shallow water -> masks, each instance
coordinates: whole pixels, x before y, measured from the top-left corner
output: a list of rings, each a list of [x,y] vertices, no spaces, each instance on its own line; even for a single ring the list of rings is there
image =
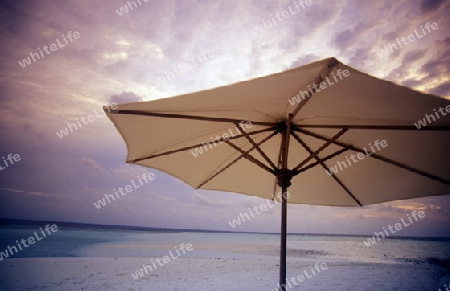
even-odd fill
[[[108,229],[67,224],[58,226],[58,231],[29,246],[9,256],[14,258],[37,257],[95,257],[116,258],[160,257],[166,255],[170,251],[175,251],[182,244],[192,244],[193,250],[184,255],[188,257],[221,258],[264,258],[270,260],[278,260],[279,250],[279,234],[227,233],[141,230],[133,230],[108,227]],[[368,247],[363,242],[368,237],[349,236],[309,235],[291,234],[288,238],[288,260],[325,260],[331,262],[374,262],[405,263],[423,263],[441,261],[448,261],[450,257],[450,240],[410,238],[406,239],[383,239]],[[39,227],[44,227],[46,223],[34,224],[24,224],[4,225],[0,227],[0,252],[6,252],[9,246],[17,246],[16,240],[27,239],[39,231]]]

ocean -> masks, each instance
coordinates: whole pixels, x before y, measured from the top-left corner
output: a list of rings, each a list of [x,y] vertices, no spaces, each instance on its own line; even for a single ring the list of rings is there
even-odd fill
[[[279,234],[241,233],[198,231],[174,230],[113,226],[87,225],[72,223],[60,223],[29,221],[3,220],[0,223],[0,255],[2,260],[6,260],[5,251],[12,258],[65,257],[122,258],[161,257],[182,244],[192,244],[193,251],[186,253],[186,257],[211,258],[234,258],[278,260],[279,252]],[[446,263],[450,261],[450,238],[390,238],[382,239],[367,247],[367,236],[353,236],[298,234],[288,234],[287,251],[288,258],[335,262],[405,263],[422,264]],[[46,224],[56,224],[59,229],[55,232],[49,232],[44,239],[40,227],[43,232]],[[21,244],[21,251],[18,245],[22,239],[26,241],[31,237],[37,236],[42,239],[25,247]]]

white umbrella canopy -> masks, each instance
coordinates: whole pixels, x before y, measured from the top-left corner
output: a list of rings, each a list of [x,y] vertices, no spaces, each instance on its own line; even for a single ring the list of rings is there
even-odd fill
[[[289,196],[280,197],[282,203],[280,267],[280,288],[285,289],[286,279],[286,221],[287,203],[339,206],[355,206],[434,195],[450,194],[450,101],[434,96],[425,94],[367,75],[341,63],[333,57],[276,74],[209,90],[153,101],[121,104],[116,108],[104,108],[107,115],[123,137],[128,149],[127,162],[157,169],[179,178],[195,188],[228,191],[272,199],[279,189],[285,194],[289,187]]]
[[[127,162],[157,169],[179,178],[195,188],[236,192],[269,199],[273,198],[276,176],[246,159],[241,152],[224,142],[228,137],[235,146],[251,154],[268,168],[278,167],[278,158],[280,150],[281,134],[272,135],[278,124],[297,108],[302,97],[298,91],[303,91],[302,107],[292,119],[295,136],[291,136],[287,167],[291,170],[300,164],[299,173],[293,177],[291,182],[289,203],[295,203],[338,206],[354,206],[433,195],[450,194],[450,133],[450,113],[446,113],[446,107],[450,110],[450,101],[437,97],[420,93],[367,75],[330,58],[273,75],[218,88],[155,101],[119,104],[117,110],[105,111],[125,140],[128,149]],[[311,158],[310,150],[315,151],[344,128],[349,129],[316,156],[321,160],[337,152],[339,153],[323,162],[324,167],[340,166],[336,175],[330,176],[316,158]],[[260,147],[270,160],[272,165],[254,148],[252,143],[234,126],[234,122],[248,121],[252,124],[241,123],[241,127],[257,143],[265,141]],[[321,75],[327,88],[313,94],[313,84]],[[415,125],[427,115],[433,115],[436,121],[429,117],[430,123],[418,130]],[[364,156],[362,160],[358,159],[358,148]],[[442,107],[446,117],[438,111]],[[330,73],[327,66],[333,66]],[[348,149],[339,154],[340,149]],[[375,152],[370,157],[365,154]],[[378,144],[384,140],[383,147]]]

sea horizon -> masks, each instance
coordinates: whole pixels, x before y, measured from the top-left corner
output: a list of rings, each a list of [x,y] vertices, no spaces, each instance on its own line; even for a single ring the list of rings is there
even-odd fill
[[[75,222],[70,221],[48,220],[33,220],[9,218],[0,218],[0,227],[10,225],[33,225],[42,226],[46,224],[57,224],[58,226],[73,227],[101,229],[114,230],[114,229],[121,230],[147,231],[162,232],[194,232],[217,233],[267,234],[281,234],[278,232],[238,231],[220,230],[205,229],[186,228],[176,228],[158,227],[144,226],[128,225],[106,224]],[[309,233],[287,232],[288,235],[322,236],[347,237],[370,237],[375,233],[367,234],[348,234],[326,233]],[[430,236],[399,236],[394,235],[385,237],[385,239],[401,239],[424,240],[437,240],[450,241],[450,236],[446,237]]]

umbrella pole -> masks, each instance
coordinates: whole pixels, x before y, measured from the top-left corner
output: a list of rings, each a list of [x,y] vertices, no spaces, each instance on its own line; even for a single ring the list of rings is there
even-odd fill
[[[281,198],[282,202],[281,221],[281,231],[280,254],[280,263],[279,286],[279,291],[286,291],[286,261],[287,231],[287,190],[291,183],[292,173],[288,170],[287,165],[288,154],[290,134],[290,123],[292,116],[290,114],[286,121],[284,130],[281,130],[282,136],[281,153],[282,161],[282,167],[280,172],[277,177],[278,183],[282,190]]]
[[[287,191],[287,187],[283,185],[282,190],[282,202],[281,225],[281,234],[280,257],[280,266],[279,285],[280,291],[285,291],[286,289],[286,251],[287,241],[286,243],[287,237],[287,200],[284,193],[288,192]]]

